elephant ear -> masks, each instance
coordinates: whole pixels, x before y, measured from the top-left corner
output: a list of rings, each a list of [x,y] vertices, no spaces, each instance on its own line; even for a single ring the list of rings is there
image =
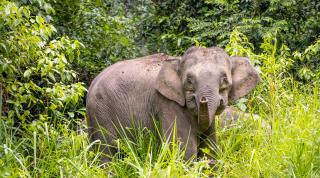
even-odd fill
[[[229,99],[230,101],[239,99],[241,97],[247,94],[253,89],[254,89],[257,84],[261,81],[260,77],[258,73],[250,63],[250,62],[249,58],[245,57],[231,57],[232,71],[231,70],[232,76],[232,86],[229,95]]]
[[[178,71],[179,59],[170,59],[163,61],[163,64],[157,77],[155,86],[156,90],[160,92],[161,94],[167,98],[176,102],[182,106],[186,105],[185,104],[185,98],[184,96],[182,83],[180,78],[178,74]]]

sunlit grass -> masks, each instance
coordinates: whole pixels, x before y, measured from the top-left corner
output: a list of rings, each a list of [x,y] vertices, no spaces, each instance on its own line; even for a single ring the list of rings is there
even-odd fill
[[[105,176],[105,171],[99,168],[100,162],[98,158],[99,154],[90,151],[92,146],[87,139],[87,135],[81,128],[78,132],[70,129],[67,124],[65,125],[60,125],[56,128],[49,126],[47,123],[37,122],[30,127],[28,131],[17,128],[11,128],[2,121],[0,122],[0,139],[1,143],[0,148],[0,177],[74,177],[101,176]]]
[[[25,129],[8,126],[5,121],[1,121],[0,126],[0,177],[87,177],[91,176],[98,177],[207,177],[211,175],[218,177],[320,177],[320,171],[320,95],[319,88],[313,87],[299,86],[296,82],[279,80],[273,81],[273,86],[266,88],[268,84],[264,83],[257,88],[248,101],[249,111],[256,114],[260,118],[240,118],[234,126],[222,128],[217,123],[218,149],[212,154],[216,159],[215,167],[210,167],[207,159],[201,159],[185,161],[183,148],[173,132],[173,139],[169,141],[164,138],[159,138],[159,130],[152,131],[142,127],[136,128],[118,128],[121,132],[125,131],[129,134],[123,134],[117,141],[117,148],[119,152],[112,156],[112,161],[108,163],[100,162],[101,154],[93,150],[94,145],[99,145],[99,140],[91,144],[88,140],[86,128],[81,121],[73,122],[77,129],[70,129],[71,121],[66,121],[54,126],[40,120],[31,124]],[[266,124],[270,125],[271,129],[266,128]]]
[[[132,130],[127,131],[136,137],[132,140],[124,133],[118,141],[118,147],[121,151],[113,157],[112,162],[108,164],[107,169],[117,177],[206,177],[209,172],[203,171],[210,168],[207,160],[203,159],[196,161],[191,160],[185,161],[184,158],[185,150],[176,136],[176,128],[171,132],[172,138],[171,140],[159,136],[159,125],[155,124],[156,131],[151,131],[145,128],[136,128],[135,131]],[[122,128],[120,129],[124,130],[126,129]],[[131,133],[135,132],[135,134]]]
[[[319,90],[315,88],[311,93],[304,93],[294,89],[285,96],[280,95],[272,96],[275,101],[272,106],[267,102],[267,107],[271,108],[268,113],[262,104],[260,104],[262,111],[257,108],[257,113],[260,117],[260,120],[247,119],[243,119],[238,122],[237,126],[229,129],[218,129],[218,134],[220,150],[217,155],[218,165],[218,170],[214,173],[216,176],[255,177],[285,177],[289,176],[294,177],[315,177],[319,176],[320,162],[320,138],[320,129],[319,116],[320,112],[319,97]],[[265,121],[271,125],[271,131],[264,126]]]

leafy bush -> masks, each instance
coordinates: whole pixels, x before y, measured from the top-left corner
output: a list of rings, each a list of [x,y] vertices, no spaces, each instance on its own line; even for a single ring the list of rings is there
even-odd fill
[[[253,63],[260,70],[261,66],[261,74],[264,76],[270,76],[272,81],[280,80],[284,80],[289,77],[293,77],[293,78],[315,86],[319,86],[320,77],[319,75],[320,71],[319,64],[315,63],[312,59],[320,55],[320,45],[319,40],[307,47],[302,53],[298,51],[292,52],[286,44],[281,43],[281,41],[278,41],[278,35],[274,33],[266,33],[263,37],[263,43],[261,43],[260,48],[256,51],[261,51],[260,53],[254,51],[256,50],[253,44],[249,40],[247,36],[235,29],[231,34],[229,43],[225,46],[230,55],[247,56],[250,58]]]
[[[78,41],[63,37],[53,40],[49,40],[56,31],[53,26],[45,22],[41,16],[32,16],[28,7],[24,6],[19,7],[14,3],[6,1],[2,1],[0,5],[0,37],[1,41],[0,46],[0,88],[3,100],[3,118],[12,123],[21,123],[24,125],[36,119],[55,121],[59,121],[65,117],[73,118],[79,116],[84,117],[84,111],[80,110],[82,103],[82,98],[86,90],[81,82],[76,82],[77,74],[72,69],[72,63],[76,63],[79,59],[80,51],[82,44]]]
[[[0,1],[0,173],[0,177],[110,177],[205,177],[209,175],[220,177],[319,177],[320,163],[319,159],[320,151],[320,127],[318,119],[320,109],[319,22],[315,20],[319,15],[319,5],[314,1],[273,0],[269,1],[234,0],[204,1],[187,0],[177,1],[142,0],[132,1],[108,1],[98,0],[94,2],[78,0],[51,1],[47,0],[25,0],[14,3],[7,1]],[[191,45],[209,46],[214,45],[224,46],[230,55],[249,56],[256,68],[261,71],[262,82],[251,94],[236,103],[241,109],[261,116],[253,118],[240,118],[234,127],[221,128],[217,123],[218,148],[212,152],[217,164],[210,168],[206,159],[183,161],[184,152],[177,139],[171,143],[167,141],[160,143],[156,134],[145,128],[123,128],[133,132],[133,139],[125,135],[116,141],[118,152],[108,164],[102,164],[98,161],[101,154],[90,149],[100,141],[92,143],[88,141],[84,125],[81,121],[85,114],[83,108],[84,84],[78,80],[88,83],[103,68],[107,65],[123,59],[156,52],[165,52],[169,54],[181,55]],[[85,45],[76,40],[72,40],[64,35],[81,40]],[[270,129],[266,129],[266,123],[270,125]]]
[[[81,78],[87,84],[105,67],[117,61],[135,57],[140,54],[135,44],[134,40],[138,33],[139,33],[134,25],[135,18],[125,16],[122,4],[119,1],[117,4],[95,1],[97,2],[85,1],[55,1],[57,2],[51,3],[56,12],[53,16],[54,22],[58,29],[60,34],[65,34],[81,41],[86,47],[81,50],[81,61],[75,69],[81,74]]]
[[[315,85],[320,85],[320,64],[318,60],[319,58],[320,60],[320,39],[319,39],[314,43],[309,46],[302,52],[295,51],[294,53],[294,57],[297,61],[295,66],[294,67],[295,71],[297,71],[296,77],[306,82],[307,83],[311,83]]]
[[[144,26],[150,26],[145,33],[149,34],[147,44],[151,43],[153,47],[169,54],[182,54],[185,49],[192,45],[211,46],[218,46],[225,47],[229,42],[229,37],[234,30],[238,30],[247,36],[248,40],[253,46],[253,51],[260,54],[263,50],[260,46],[266,36],[276,34],[277,43],[287,45],[286,49],[279,49],[279,51],[284,50],[284,53],[291,53],[287,50],[303,52],[301,51],[309,52],[313,51],[306,61],[304,57],[298,60],[299,57],[295,58],[296,63],[292,65],[289,72],[295,75],[295,78],[301,81],[308,82],[318,76],[318,72],[320,61],[318,43],[320,31],[320,23],[316,20],[320,15],[319,4],[311,0],[283,0],[285,1],[273,0],[269,1],[263,0],[259,1],[245,0],[217,0],[196,1],[192,0],[174,1],[167,1],[165,2],[153,0],[153,5],[145,6],[153,10],[153,16],[148,20],[144,22]],[[150,48],[151,52],[156,50]],[[310,50],[311,46],[313,50]]]

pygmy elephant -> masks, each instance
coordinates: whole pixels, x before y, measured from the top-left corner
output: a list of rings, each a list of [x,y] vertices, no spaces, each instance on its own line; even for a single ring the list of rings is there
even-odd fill
[[[146,127],[152,129],[153,125],[152,117],[158,118],[164,135],[169,137],[170,131],[175,123],[177,136],[186,147],[186,159],[196,156],[200,147],[202,147],[200,135],[210,137],[215,141],[214,117],[223,111],[227,105],[228,101],[235,100],[247,94],[259,83],[260,79],[259,75],[246,57],[230,57],[223,49],[216,47],[207,48],[201,47],[191,47],[186,51],[182,57],[174,57],[161,54],[157,54],[135,59],[118,62],[110,66],[100,73],[93,81],[89,89],[86,104],[90,139],[95,140],[99,139],[103,142],[109,145],[115,145],[114,139],[120,137],[116,127],[119,122],[123,128],[132,126],[132,118]],[[115,151],[111,146],[102,151],[112,155]],[[99,131],[102,127],[108,133],[106,134]]]

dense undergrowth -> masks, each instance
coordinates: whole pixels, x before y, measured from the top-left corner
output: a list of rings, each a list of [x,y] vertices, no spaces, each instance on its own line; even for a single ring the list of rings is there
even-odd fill
[[[99,144],[99,140],[91,144],[87,137],[86,127],[84,123],[85,115],[83,102],[85,90],[85,83],[102,67],[91,65],[104,61],[103,57],[110,57],[108,64],[124,58],[146,53],[148,46],[144,47],[142,52],[138,52],[144,41],[133,42],[138,35],[148,35],[139,32],[134,25],[127,28],[127,24],[136,24],[142,17],[151,18],[155,15],[143,14],[141,4],[136,8],[141,8],[136,19],[129,18],[131,11],[122,12],[121,8],[109,10],[111,3],[99,6],[86,1],[79,7],[69,2],[64,8],[81,9],[73,17],[78,21],[83,14],[87,17],[80,23],[70,23],[70,29],[63,28],[63,24],[71,21],[54,21],[64,15],[62,4],[54,3],[52,8],[48,2],[38,0],[36,5],[26,0],[27,7],[6,1],[0,2],[0,93],[0,177],[164,177],[206,177],[210,175],[217,177],[320,177],[320,171],[320,75],[314,56],[319,56],[320,41],[313,41],[301,51],[291,50],[275,31],[266,32],[253,44],[251,38],[241,32],[241,28],[236,28],[228,35],[225,49],[230,55],[249,56],[251,61],[260,72],[262,80],[260,84],[249,96],[233,104],[248,112],[257,114],[260,118],[241,118],[234,127],[222,128],[217,123],[218,149],[209,150],[216,160],[216,164],[210,167],[206,158],[187,161],[183,160],[184,150],[179,148],[179,140],[175,139],[172,143],[166,141],[160,142],[154,133],[144,127],[133,131],[136,135],[135,140],[128,139],[125,135],[117,141],[119,151],[108,164],[99,162],[101,154],[92,149]],[[171,53],[181,53],[187,43],[180,40],[180,44],[175,46],[178,34],[168,36],[168,31],[172,33],[179,28],[162,30],[164,34],[163,41],[167,45],[165,51],[175,48]],[[206,41],[201,42],[195,33],[196,45],[207,45]],[[95,41],[105,35],[111,37],[97,43]],[[94,21],[100,24],[95,29],[90,27]],[[55,10],[61,12],[58,16],[50,14]],[[50,24],[48,19],[53,20],[58,29]],[[154,29],[146,29],[146,32],[160,32]],[[80,30],[70,33],[71,30],[79,27]],[[86,69],[92,73],[84,76]],[[173,16],[162,20],[166,23]],[[164,29],[164,25],[157,21],[158,25]],[[74,40],[64,35],[68,35],[79,40]],[[183,11],[184,5],[176,13]],[[105,14],[104,8],[111,14]],[[100,49],[94,53],[95,48]],[[265,122],[271,126],[266,127]],[[115,25],[115,30],[110,27]],[[121,39],[118,43],[115,39]],[[149,40],[146,44],[151,45]]]

